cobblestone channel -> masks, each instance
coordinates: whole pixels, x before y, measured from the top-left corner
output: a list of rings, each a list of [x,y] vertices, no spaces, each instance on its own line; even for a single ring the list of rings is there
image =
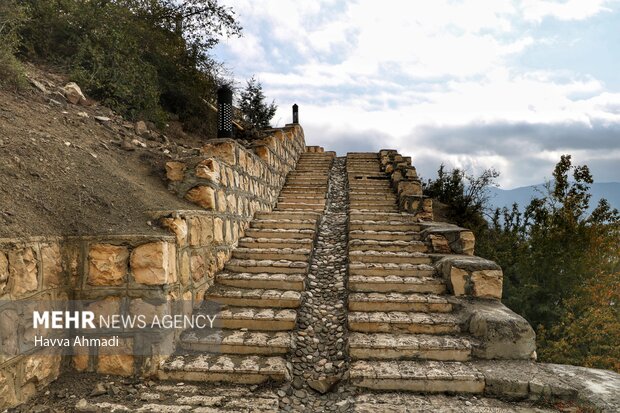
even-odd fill
[[[279,392],[281,411],[313,411],[344,412],[350,410],[352,399],[351,389],[345,385],[348,371],[346,309],[347,292],[345,284],[347,272],[347,252],[348,196],[345,158],[335,158],[330,171],[326,207],[319,223],[316,247],[310,263],[307,285],[298,314],[298,321],[294,339],[295,343],[291,361],[293,368],[293,380],[290,386]]]

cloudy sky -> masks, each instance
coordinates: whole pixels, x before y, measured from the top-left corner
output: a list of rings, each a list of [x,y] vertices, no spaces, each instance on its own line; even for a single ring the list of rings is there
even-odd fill
[[[441,162],[476,172],[492,166],[501,172],[500,182],[503,189],[538,183],[549,177],[560,155],[569,152],[577,163],[589,165],[597,182],[620,181],[620,0],[588,0],[441,0],[425,1],[403,0],[220,0],[235,10],[243,29],[243,37],[224,40],[215,50],[217,58],[225,62],[241,85],[255,73],[268,97],[275,99],[279,109],[273,123],[281,126],[291,121],[291,104],[300,104],[300,118],[308,143],[344,154],[349,151],[373,151],[392,147],[409,156],[423,177],[433,177]]]

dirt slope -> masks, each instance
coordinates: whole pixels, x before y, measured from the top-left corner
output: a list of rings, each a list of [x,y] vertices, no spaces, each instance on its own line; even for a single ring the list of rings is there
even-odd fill
[[[35,88],[19,94],[0,91],[0,238],[36,235],[90,235],[101,234],[154,233],[162,230],[149,226],[145,211],[161,209],[196,209],[193,205],[168,192],[159,173],[165,160],[179,153],[187,153],[200,142],[193,142],[186,147],[179,145],[180,141],[155,132],[136,136],[133,125],[125,122],[108,109],[96,105],[86,106],[68,104],[58,92],[58,86],[64,85],[65,79],[31,68],[30,75],[39,80],[48,93]],[[97,120],[94,116],[103,116],[110,119]]]

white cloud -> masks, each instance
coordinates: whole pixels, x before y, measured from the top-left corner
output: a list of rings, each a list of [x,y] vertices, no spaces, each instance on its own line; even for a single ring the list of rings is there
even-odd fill
[[[503,171],[503,182],[506,186],[540,182],[541,176],[530,176],[517,166],[529,162],[532,174],[540,174],[560,151],[542,146],[528,155],[513,158],[493,147],[474,153],[464,150],[448,153],[437,140],[428,143],[418,133],[425,128],[440,130],[466,129],[473,125],[579,125],[587,127],[620,124],[620,94],[607,91],[604,82],[567,64],[563,69],[525,70],[517,64],[519,57],[532,48],[557,46],[564,42],[563,33],[538,35],[535,29],[550,19],[567,22],[583,21],[608,11],[615,2],[600,0],[549,1],[545,0],[478,0],[464,1],[438,0],[429,2],[358,0],[300,2],[276,0],[236,0],[230,2],[245,30],[245,38],[228,40],[220,49],[239,75],[246,78],[256,73],[262,82],[266,94],[280,105],[275,120],[282,124],[290,121],[290,104],[300,103],[300,116],[309,142],[346,149],[345,144],[374,150],[387,146],[398,147],[425,165],[446,160],[454,166],[477,168],[493,166]],[[594,156],[582,154],[584,158],[598,159]],[[536,131],[524,128],[530,135]]]
[[[523,15],[526,20],[530,20],[538,22],[542,21],[546,17],[552,17],[561,20],[585,20],[601,12],[611,10],[606,5],[614,2],[607,0],[578,0],[558,1],[536,0],[523,0],[521,6]]]

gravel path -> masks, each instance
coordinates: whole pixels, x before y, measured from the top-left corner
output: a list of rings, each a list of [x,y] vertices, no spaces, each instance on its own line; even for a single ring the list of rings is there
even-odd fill
[[[328,194],[325,211],[319,222],[318,234],[316,246],[310,265],[307,288],[302,297],[302,304],[298,313],[298,323],[294,338],[295,344],[291,361],[293,368],[293,380],[291,385],[280,391],[280,406],[283,411],[321,411],[342,412],[350,410],[352,391],[346,383],[348,366],[347,347],[346,305],[347,295],[345,284],[347,269],[347,219],[348,200],[345,158],[336,158],[330,170]]]

